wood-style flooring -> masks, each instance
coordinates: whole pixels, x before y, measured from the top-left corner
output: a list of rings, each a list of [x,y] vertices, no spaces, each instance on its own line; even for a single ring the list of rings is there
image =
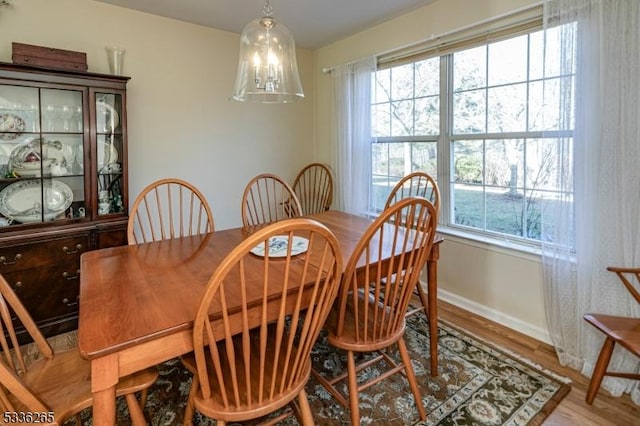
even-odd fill
[[[512,351],[572,380],[571,390],[543,424],[547,426],[553,425],[608,426],[640,426],[640,408],[631,401],[628,395],[618,398],[611,397],[606,390],[600,390],[592,406],[585,404],[585,396],[589,380],[578,371],[561,366],[558,361],[553,347],[549,345],[442,301],[439,301],[439,317],[458,327],[463,328],[480,337]]]

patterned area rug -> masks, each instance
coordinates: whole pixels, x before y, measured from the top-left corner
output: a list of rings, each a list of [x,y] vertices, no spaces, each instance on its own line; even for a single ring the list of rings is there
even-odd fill
[[[408,320],[406,339],[420,387],[422,398],[428,414],[427,422],[421,422],[406,378],[397,374],[369,388],[360,395],[361,424],[410,425],[540,425],[570,389],[570,381],[542,368],[442,322],[439,325],[439,374],[436,378],[430,376],[428,332],[425,316],[419,313]],[[160,378],[150,391],[145,409],[154,426],[181,424],[191,378],[190,373],[183,368],[179,360],[172,360],[160,366]],[[312,378],[306,388],[316,423],[320,425],[345,425],[350,423],[348,409],[342,406],[320,385]],[[325,336],[321,335],[312,355],[315,369],[328,376],[346,367],[346,355],[328,345]],[[125,401],[118,401],[120,425],[129,424]],[[195,416],[193,425],[214,425],[215,421]],[[377,374],[376,365],[360,373],[367,376]],[[282,424],[298,424],[293,416]],[[91,423],[86,412],[86,424]]]

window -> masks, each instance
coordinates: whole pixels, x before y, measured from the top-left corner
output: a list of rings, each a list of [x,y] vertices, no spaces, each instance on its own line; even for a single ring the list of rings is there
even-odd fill
[[[401,176],[413,171],[422,170],[437,178],[443,201],[440,225],[489,236],[536,243],[542,239],[541,224],[553,218],[544,217],[545,205],[561,197],[572,197],[572,188],[561,187],[562,175],[572,172],[571,154],[573,119],[560,116],[559,91],[573,88],[574,74],[562,75],[543,54],[545,40],[543,31],[533,31],[439,56],[424,58],[404,64],[379,69],[373,76],[372,135],[372,179],[373,209],[382,209],[388,193]]]

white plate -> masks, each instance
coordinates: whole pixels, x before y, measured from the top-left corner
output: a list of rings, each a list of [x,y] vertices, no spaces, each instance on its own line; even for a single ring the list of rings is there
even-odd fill
[[[104,171],[103,169],[110,164],[117,162],[119,158],[118,151],[114,144],[112,143],[102,141],[98,141],[97,146],[98,167],[98,171]]]
[[[22,180],[11,184],[0,191],[0,213],[5,216],[21,223],[40,222],[42,219],[42,203],[44,198],[44,220],[52,220],[69,208],[73,200],[73,193],[70,187],[58,180],[54,179],[50,181],[44,181],[44,188],[41,180]],[[44,197],[41,196],[44,189]]]
[[[282,236],[274,236],[269,239],[269,257],[279,258],[280,257],[286,257],[289,238],[288,236],[284,235]],[[291,252],[292,256],[306,252],[308,249],[309,240],[306,238],[297,236],[293,236]],[[251,253],[258,256],[265,256],[265,244],[262,242],[251,249]]]
[[[0,139],[7,141],[11,141],[16,139],[21,136],[26,129],[26,124],[23,118],[15,114],[9,113],[2,113],[0,116]],[[11,132],[9,133],[1,133],[3,132]]]
[[[43,171],[45,175],[51,174],[51,166],[54,164],[60,165],[64,162],[63,144],[59,141],[44,141],[40,147],[39,137],[32,137],[28,142],[18,145],[12,150],[9,163],[11,168],[15,171],[18,176],[23,177],[40,177]],[[31,151],[38,153],[42,150],[41,156],[43,164],[41,168],[41,161],[29,162],[25,162],[21,160]]]
[[[101,133],[110,133],[114,132],[117,127],[119,123],[119,116],[116,110],[111,105],[99,99],[96,103],[96,122],[97,131]]]

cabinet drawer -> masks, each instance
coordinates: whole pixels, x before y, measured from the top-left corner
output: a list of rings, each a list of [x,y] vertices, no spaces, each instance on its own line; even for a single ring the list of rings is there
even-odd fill
[[[77,236],[37,242],[28,243],[0,248],[0,273],[5,274],[11,272],[37,268],[64,263],[66,264],[69,260],[75,261],[79,265],[79,259],[81,254],[89,249],[89,235]]]
[[[80,273],[78,264],[74,262],[53,266],[48,266],[32,269],[12,272],[5,275],[6,279],[21,300],[26,309],[36,322],[47,320],[57,317],[78,313],[78,304]]]

